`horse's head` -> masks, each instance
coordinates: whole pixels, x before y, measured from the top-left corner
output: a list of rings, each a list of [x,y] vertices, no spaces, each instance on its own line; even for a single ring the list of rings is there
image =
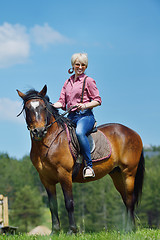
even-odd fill
[[[47,110],[48,110],[49,102],[49,98],[48,100],[46,95],[47,89],[47,87],[46,84],[40,92],[34,90],[30,90],[25,94],[17,90],[18,94],[23,100],[24,105],[22,111],[25,110],[26,119],[27,127],[30,130],[32,138],[36,140],[40,140],[46,135],[47,131],[49,125],[50,115]]]

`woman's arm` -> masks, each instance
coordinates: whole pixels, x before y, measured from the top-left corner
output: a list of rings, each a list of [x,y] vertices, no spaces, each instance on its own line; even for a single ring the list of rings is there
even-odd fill
[[[95,100],[92,101],[87,103],[84,103],[86,109],[91,108],[97,107],[97,106],[101,105],[101,103]]]
[[[101,103],[95,100],[92,101],[87,103],[81,103],[77,104],[78,109],[82,110],[82,111],[86,109],[90,109],[89,108],[91,109],[100,105],[101,105]]]

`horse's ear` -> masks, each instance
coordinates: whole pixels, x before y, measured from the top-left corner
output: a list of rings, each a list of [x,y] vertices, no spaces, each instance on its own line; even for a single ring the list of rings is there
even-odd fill
[[[19,96],[23,99],[25,98],[25,94],[21,92],[17,89],[15,90],[17,91]]]
[[[44,97],[46,95],[47,91],[47,86],[46,84],[43,88],[38,94]]]

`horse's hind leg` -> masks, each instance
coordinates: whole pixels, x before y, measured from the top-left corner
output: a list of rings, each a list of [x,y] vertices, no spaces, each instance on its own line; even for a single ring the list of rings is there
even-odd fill
[[[126,194],[124,180],[123,178],[121,169],[118,167],[116,167],[113,171],[108,174],[110,175],[117,190],[120,194],[122,198],[125,205],[126,205]]]
[[[127,216],[127,230],[133,230],[135,227],[135,218],[134,211],[135,207],[134,196],[134,185],[135,177],[132,175],[126,175],[125,178],[126,194],[126,200]]]
[[[120,194],[126,207],[127,212],[127,216],[126,229],[128,230],[132,230],[134,226],[135,222],[134,217],[134,203],[133,199],[134,183],[134,177],[130,176],[126,177],[126,176],[119,167],[116,167],[110,174],[110,175],[117,190]]]

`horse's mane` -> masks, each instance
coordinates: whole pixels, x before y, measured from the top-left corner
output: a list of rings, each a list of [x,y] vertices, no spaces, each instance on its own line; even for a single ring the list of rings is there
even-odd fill
[[[60,115],[59,110],[53,106],[48,95],[43,96],[39,94],[39,92],[34,89],[32,89],[28,90],[25,94],[25,96],[23,100],[24,100],[24,103],[30,99],[35,98],[35,99],[38,98],[42,99],[45,103],[48,110],[47,112],[53,115],[53,116],[58,124],[59,125],[63,127],[65,127],[65,124],[70,125],[72,125],[71,121],[66,117]]]

